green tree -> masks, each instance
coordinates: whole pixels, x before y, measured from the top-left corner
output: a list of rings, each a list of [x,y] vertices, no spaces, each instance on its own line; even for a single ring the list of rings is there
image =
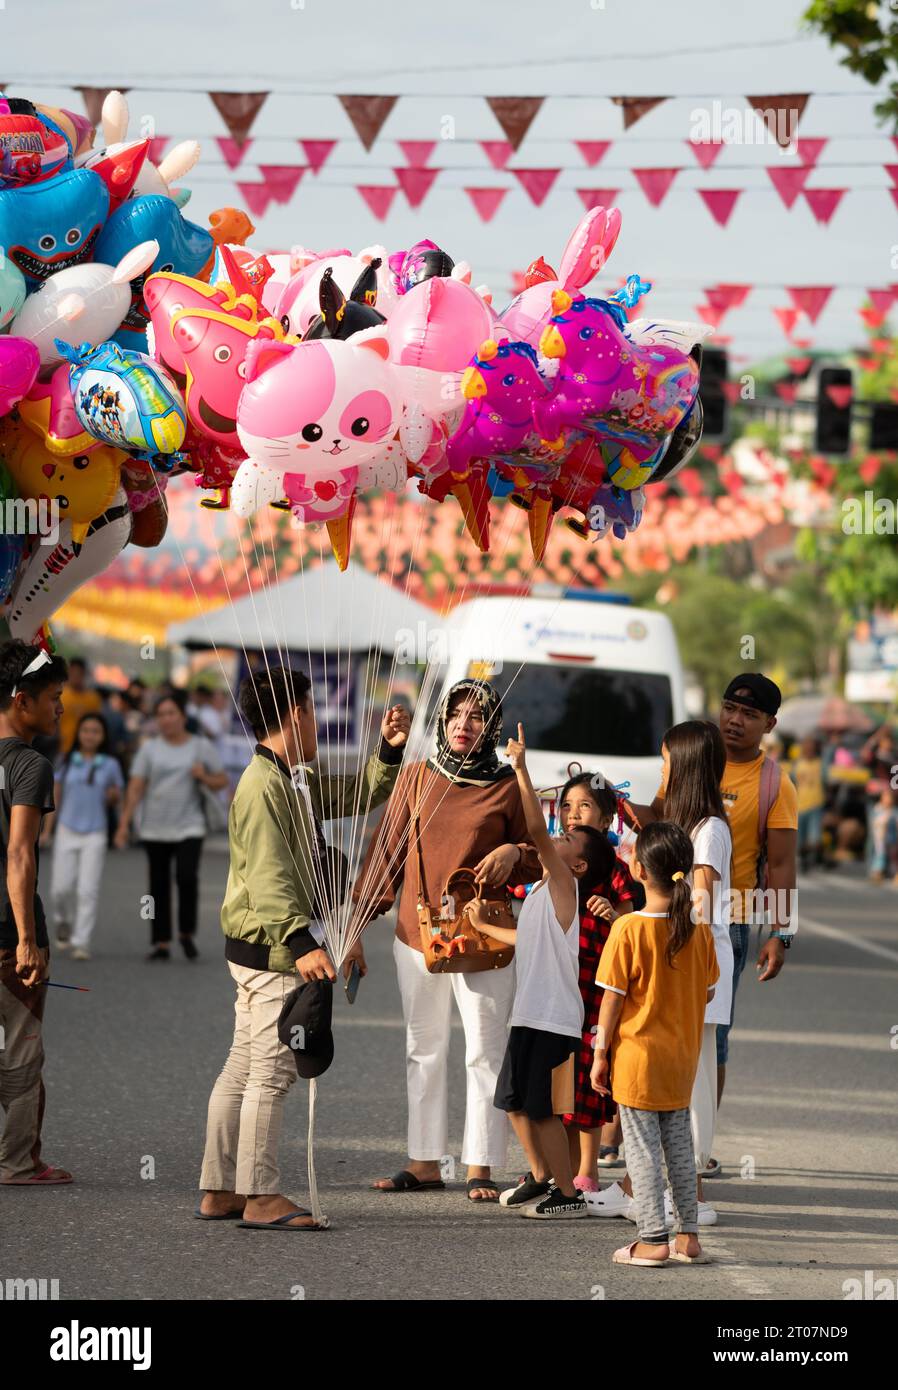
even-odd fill
[[[828,39],[831,46],[846,51],[840,63],[872,85],[878,85],[888,78],[889,96],[874,107],[876,114],[881,121],[891,123],[893,130],[898,130],[898,12],[884,4],[866,2],[862,0],[813,0],[804,14],[805,22]]]

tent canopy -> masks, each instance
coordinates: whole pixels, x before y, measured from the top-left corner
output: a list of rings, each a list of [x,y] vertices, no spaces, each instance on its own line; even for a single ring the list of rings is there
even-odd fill
[[[167,627],[167,642],[195,648],[211,647],[256,650],[286,649],[335,652],[366,651],[377,648],[392,652],[402,631],[416,632],[421,621],[429,629],[437,619],[433,611],[402,593],[399,589],[351,562],[342,574],[333,560],[278,583],[260,587],[237,601]]]

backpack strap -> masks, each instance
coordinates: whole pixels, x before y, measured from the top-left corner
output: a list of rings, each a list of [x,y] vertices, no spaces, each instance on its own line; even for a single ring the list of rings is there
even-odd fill
[[[782,770],[780,765],[765,755],[761,768],[759,788],[758,819],[758,832],[759,852],[757,870],[756,888],[767,889],[767,824],[770,813],[780,793]]]

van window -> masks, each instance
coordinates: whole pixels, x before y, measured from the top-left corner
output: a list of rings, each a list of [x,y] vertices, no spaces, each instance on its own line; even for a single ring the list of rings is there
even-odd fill
[[[631,757],[657,757],[664,732],[674,723],[670,677],[661,673],[587,669],[578,666],[506,663],[501,673],[490,680],[503,697],[503,735],[515,734],[518,721],[524,724],[527,745],[535,750],[600,756]]]

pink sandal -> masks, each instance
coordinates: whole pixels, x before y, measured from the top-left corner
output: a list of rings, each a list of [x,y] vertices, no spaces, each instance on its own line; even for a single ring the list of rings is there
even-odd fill
[[[40,1172],[29,1177],[5,1180],[0,1180],[3,1185],[33,1185],[37,1186],[50,1185],[61,1185],[73,1183],[73,1176],[65,1170],[48,1164]]]
[[[618,1264],[657,1268],[665,1267],[668,1263],[668,1258],[662,1259],[650,1259],[646,1257],[635,1257],[632,1253],[639,1242],[634,1240],[630,1245],[620,1248],[613,1253],[612,1262]]]
[[[598,1182],[593,1177],[577,1175],[573,1179],[573,1186],[577,1191],[595,1193],[600,1190]]]

